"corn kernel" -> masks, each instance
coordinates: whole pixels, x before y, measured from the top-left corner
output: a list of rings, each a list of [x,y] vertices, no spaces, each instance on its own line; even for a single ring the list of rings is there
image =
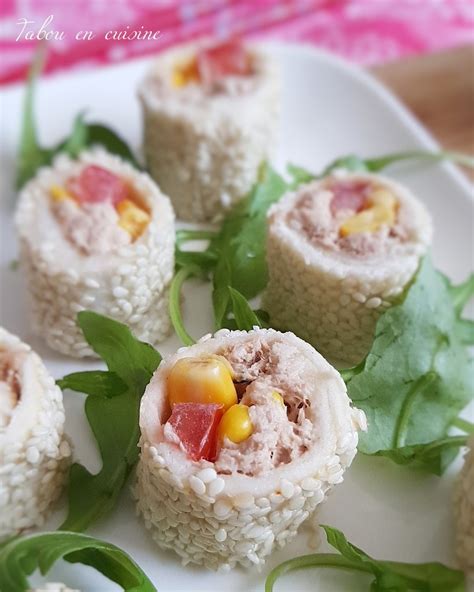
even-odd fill
[[[52,185],[50,188],[50,196],[54,202],[58,202],[63,201],[68,199],[74,201],[76,201],[72,194],[67,191],[63,186],[57,185]]]
[[[226,362],[216,356],[209,358],[182,358],[176,362],[169,373],[167,385],[169,402],[171,406],[177,403],[184,403],[188,402],[199,403],[221,404],[226,410],[237,402],[237,393],[228,367]]]
[[[393,226],[396,220],[396,212],[398,203],[394,195],[389,191],[382,188],[374,190],[368,198],[369,207],[349,218],[341,225],[339,233],[343,237],[356,233],[369,232],[375,232],[379,230],[381,226],[386,225],[390,227]]]
[[[199,82],[199,74],[196,59],[192,59],[187,62],[176,65],[172,73],[172,86],[179,88],[184,86],[192,82]]]
[[[281,394],[277,391],[272,391],[272,398],[277,402],[283,407],[285,407],[284,400]]]
[[[253,433],[253,427],[250,419],[248,406],[241,404],[235,404],[228,409],[224,414],[219,424],[218,431],[218,436],[221,441],[226,437],[234,443],[239,443],[247,439]]]
[[[144,231],[150,221],[150,217],[148,213],[137,205],[130,199],[123,199],[116,205],[116,209],[119,215],[119,219],[118,224],[131,235],[132,241],[136,240]]]

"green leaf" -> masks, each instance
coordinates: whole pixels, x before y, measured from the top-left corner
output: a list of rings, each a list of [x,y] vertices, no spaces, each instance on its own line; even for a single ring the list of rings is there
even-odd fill
[[[179,248],[184,242],[202,240],[210,240],[216,237],[217,233],[216,231],[205,230],[181,229],[176,230],[176,244]]]
[[[375,576],[375,590],[388,592],[392,590],[407,591],[446,592],[448,589],[452,592],[463,592],[465,588],[465,578],[463,572],[448,567],[440,563],[429,563],[417,564],[387,561],[381,561],[373,559],[362,550],[348,542],[342,532],[334,528],[322,525],[326,533],[328,543],[335,548],[347,559],[366,568]],[[393,588],[396,584],[399,588]]]
[[[226,322],[231,301],[230,300],[230,293],[228,288],[231,283],[231,270],[230,265],[225,256],[223,255],[215,270],[213,276],[213,287],[212,298],[215,322],[215,329],[217,330],[226,326]]]
[[[297,569],[321,567],[365,573],[374,576],[370,588],[371,592],[448,592],[465,592],[465,578],[463,572],[448,567],[440,563],[429,563],[417,564],[375,560],[357,547],[348,542],[342,532],[334,528],[323,525],[329,543],[339,551],[340,555],[329,553],[322,553],[297,557],[284,562],[272,570],[266,579],[265,592],[272,592],[276,580],[284,574]]]
[[[259,180],[248,196],[236,204],[225,217],[219,232],[188,230],[178,230],[176,237],[176,261],[177,273],[186,268],[186,277],[192,275],[205,279],[212,275],[213,291],[212,296],[216,330],[225,327],[237,327],[236,320],[228,317],[232,303],[228,286],[232,287],[240,293],[244,300],[256,296],[266,286],[268,273],[265,257],[266,217],[269,207],[279,199],[288,188],[282,178],[266,165],[262,165]],[[185,343],[191,339],[184,327],[178,305],[182,274],[180,280],[174,282],[175,290],[171,307],[173,324],[181,340]],[[206,249],[196,251],[182,250],[182,243],[193,240],[211,240]],[[261,320],[256,317],[259,325]]]
[[[474,160],[471,156],[459,153],[448,151],[431,152],[425,151],[407,151],[388,155],[376,158],[365,159],[364,163],[369,171],[373,172],[377,172],[391,165],[401,161],[410,160],[423,160],[437,162],[447,160],[466,167],[474,168]]]
[[[468,155],[446,151],[435,152],[421,151],[406,151],[373,158],[363,158],[357,155],[352,154],[337,158],[324,168],[324,170],[318,175],[310,172],[298,166],[291,164],[287,165],[287,171],[293,177],[292,189],[303,183],[307,183],[315,179],[324,177],[337,169],[344,169],[354,172],[366,172],[377,173],[394,164],[403,161],[422,160],[434,162],[448,160],[467,167],[474,168],[474,158]]]
[[[452,298],[454,309],[459,318],[462,313],[464,308],[470,299],[474,298],[474,274],[470,274],[466,281],[458,285],[453,285],[449,282],[449,290]]]
[[[57,381],[57,385],[63,390],[68,389],[94,396],[99,396],[108,398],[122,394],[128,389],[127,385],[118,375],[113,372],[96,370],[97,371],[88,371],[72,373]]]
[[[369,431],[361,435],[359,448],[363,453],[372,454],[382,451],[385,456],[399,459],[412,457],[418,461],[426,461],[425,469],[434,468],[432,456],[420,453],[424,450],[409,448],[418,445],[428,445],[446,438],[448,430],[459,413],[470,400],[472,391],[472,361],[457,331],[457,314],[447,279],[433,268],[430,260],[427,256],[422,263],[414,281],[408,290],[402,303],[391,308],[382,315],[377,323],[373,345],[364,362],[356,369],[346,375],[348,392],[354,403],[365,411],[368,419]],[[446,445],[434,449],[441,453],[446,451]],[[405,451],[398,450],[407,447]]]
[[[464,432],[467,434],[474,434],[474,424],[462,418],[458,417],[453,421],[453,427],[455,427]]]
[[[316,176],[314,174],[299,166],[298,166],[291,163],[287,164],[287,173],[292,177],[292,181],[291,186],[296,187],[301,184],[305,184],[315,180]]]
[[[102,461],[102,469],[96,474],[92,474],[82,465],[75,463],[71,468],[68,490],[69,509],[67,517],[61,528],[62,530],[83,531],[113,508],[126,481],[138,458],[139,423],[139,408],[141,397],[154,371],[161,361],[161,357],[151,345],[139,341],[133,337],[128,327],[118,322],[93,312],[83,311],[78,314],[78,323],[91,347],[106,363],[109,371],[117,376],[126,386],[125,392],[111,397],[98,396],[103,390],[103,383],[97,383],[98,391],[92,395],[93,385],[89,381],[86,385],[89,391],[85,406],[86,415],[99,448]]]
[[[460,340],[464,345],[469,346],[474,345],[474,321],[467,319],[459,319],[456,323],[456,332]]]
[[[380,456],[388,458],[392,461],[400,465],[409,465],[413,468],[440,476],[454,459],[457,455],[460,448],[466,445],[467,441],[467,436],[448,436],[428,443],[402,447],[386,450],[380,450],[374,453],[374,456]]]
[[[228,288],[230,295],[232,306],[232,310],[236,323],[238,329],[247,331],[252,330],[254,326],[262,327],[259,319],[252,309],[243,295],[235,289],[229,286]]]
[[[156,592],[156,588],[137,564],[133,561],[129,555],[114,545],[86,535],[69,532],[56,531],[23,537],[16,537],[0,547],[0,590],[11,592],[25,592],[31,588],[27,578],[38,568],[42,575],[46,575],[57,560],[62,558],[71,563],[81,563],[92,567],[117,584],[126,592]]]
[[[62,142],[55,148],[51,150],[50,160],[52,160],[55,155],[63,151],[73,158],[77,157],[80,152],[85,146],[87,142],[88,133],[87,126],[84,121],[84,113],[80,112],[75,118],[72,131],[69,137]]]
[[[280,199],[288,187],[282,178],[268,166],[263,167],[259,181],[248,196],[237,204],[226,216],[218,236],[211,241],[210,249],[218,254],[218,259],[215,274],[220,278],[227,278],[227,273],[221,273],[221,266],[228,266],[230,279],[225,285],[230,285],[239,291],[245,298],[249,299],[258,295],[266,285],[268,276],[265,253],[266,232],[267,228],[266,221],[267,212],[271,205]],[[222,288],[221,281],[214,281],[215,288]]]
[[[192,273],[192,269],[188,267],[184,267],[177,272],[172,281],[170,289],[169,306],[169,312],[172,324],[178,336],[184,345],[188,346],[194,344],[195,340],[188,334],[185,328],[181,313],[181,289],[184,282]]]
[[[16,180],[16,188],[19,189],[34,176],[40,167],[51,164],[55,156],[60,153],[67,153],[74,159],[82,150],[95,145],[102,146],[111,153],[116,154],[129,162],[136,168],[141,168],[127,144],[118,134],[109,128],[99,123],[85,124],[83,113],[78,114],[74,121],[72,130],[68,137],[60,142],[56,146],[49,148],[44,148],[40,145],[37,134],[34,112],[34,98],[37,81],[40,75],[44,61],[44,46],[35,56],[29,71],[24,102]]]
[[[87,133],[84,143],[85,146],[90,146],[99,145],[105,148],[108,152],[120,156],[123,160],[127,161],[138,170],[142,168],[128,145],[123,138],[110,128],[98,123],[91,123],[86,125]]]
[[[16,183],[16,187],[19,188],[28,180],[32,177],[38,168],[45,164],[47,157],[46,153],[40,146],[38,140],[33,108],[36,83],[38,77],[43,67],[45,56],[45,49],[42,45],[40,49],[36,54],[28,73],[27,84],[23,108],[22,126],[20,138],[17,169]]]

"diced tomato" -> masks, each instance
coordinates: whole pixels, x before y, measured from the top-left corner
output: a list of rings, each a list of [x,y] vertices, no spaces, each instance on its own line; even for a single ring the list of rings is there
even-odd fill
[[[339,181],[332,184],[330,188],[334,196],[331,202],[331,209],[333,214],[344,209],[358,212],[362,210],[366,207],[367,195],[367,191],[370,187],[370,183],[366,181]]]
[[[78,177],[71,178],[67,183],[67,188],[76,197],[79,202],[88,202],[92,203],[103,202],[110,202],[114,205],[128,197],[129,190],[126,183],[120,177],[106,169],[95,165],[89,165],[82,170]]]
[[[223,414],[223,406],[216,404],[182,403],[178,403],[173,406],[171,415],[168,422],[173,428],[187,454],[195,461],[202,459],[213,461],[215,460],[217,451],[217,429],[221,418]]]
[[[249,55],[241,41],[237,39],[234,39],[209,47],[201,49],[196,56],[198,70],[201,81],[205,84],[211,84],[226,76],[233,75],[247,75],[251,73],[251,65]]]

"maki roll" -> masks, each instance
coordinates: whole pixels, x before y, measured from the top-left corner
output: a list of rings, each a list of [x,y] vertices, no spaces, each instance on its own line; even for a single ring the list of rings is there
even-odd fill
[[[474,436],[468,441],[468,450],[465,456],[464,465],[459,476],[455,489],[455,506],[454,506],[456,521],[456,545],[457,555],[461,566],[474,582],[474,498],[473,494],[474,488]]]
[[[215,219],[250,190],[257,178],[259,166],[269,155],[270,148],[275,144],[279,101],[279,81],[276,67],[271,58],[256,47],[247,45],[235,39],[214,45],[190,45],[168,51],[157,59],[139,89],[144,118],[144,148],[150,174],[170,197],[178,217],[187,220],[202,221]]]
[[[90,309],[127,324],[141,340],[153,343],[162,340],[171,328],[167,309],[168,291],[174,268],[174,214],[170,203],[147,174],[138,171],[118,157],[99,150],[84,152],[75,160],[63,155],[57,157],[51,167],[41,169],[34,179],[27,184],[21,193],[15,219],[20,241],[20,260],[27,272],[28,286],[31,294],[34,326],[53,349],[72,356],[81,357],[94,355],[76,324],[76,314],[83,309]]]
[[[64,424],[65,418],[61,391],[47,371],[39,357],[24,342],[0,327],[0,536],[0,540],[26,529],[42,525],[52,504],[60,495],[65,479],[71,453],[69,444],[64,434]]]
[[[145,392],[140,409],[141,449],[135,493],[139,512],[160,547],[172,549],[181,556],[183,563],[194,562],[212,569],[263,564],[266,556],[293,538],[298,528],[323,500],[332,486],[342,481],[344,472],[356,454],[359,428],[365,429],[365,414],[351,406],[344,383],[337,371],[309,345],[291,333],[281,333],[271,329],[255,329],[249,332],[223,329],[192,346],[181,349],[159,366]]]
[[[325,356],[333,362],[350,365],[358,363],[370,350],[378,316],[397,300],[414,275],[431,240],[432,232],[431,220],[424,206],[402,185],[380,175],[340,171],[322,179],[301,186],[294,192],[288,194],[270,209],[268,217],[267,257],[269,279],[263,302],[274,326],[292,331],[315,346]]]

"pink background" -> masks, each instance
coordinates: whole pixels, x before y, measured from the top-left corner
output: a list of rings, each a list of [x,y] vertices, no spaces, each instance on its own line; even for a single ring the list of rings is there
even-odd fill
[[[0,83],[7,83],[22,79],[38,41],[14,41],[22,28],[16,22],[23,17],[36,22],[31,28],[37,29],[49,14],[55,17],[49,29],[65,31],[65,39],[51,43],[47,71],[57,71],[63,69],[93,67],[159,51],[172,44],[203,35],[223,36],[238,33],[253,38],[272,38],[309,43],[332,51],[358,63],[373,64],[396,59],[403,56],[422,53],[474,42],[474,0],[240,0],[210,0],[204,1],[148,0],[0,0]],[[103,36],[107,30],[123,29],[128,25],[130,30],[143,28],[162,32],[158,41],[106,41]],[[93,30],[96,36],[92,41],[75,41],[75,34],[81,30]]]

